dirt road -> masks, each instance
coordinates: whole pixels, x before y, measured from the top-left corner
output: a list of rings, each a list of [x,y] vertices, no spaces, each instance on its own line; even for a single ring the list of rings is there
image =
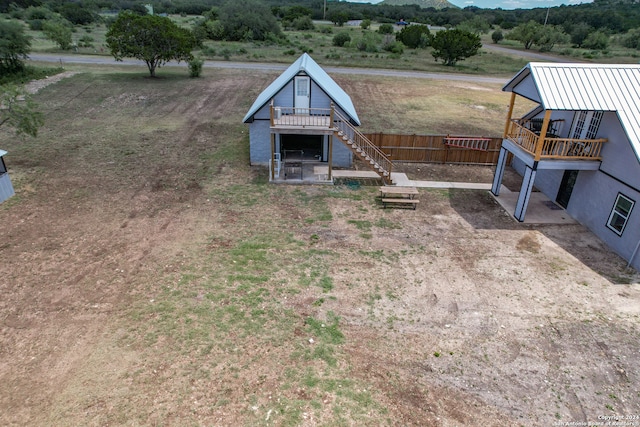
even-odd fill
[[[425,72],[382,69],[341,67],[323,67],[329,74],[347,74],[394,77],[464,81],[486,83],[506,83],[506,79],[498,77],[491,77],[449,73],[431,73]],[[145,66],[142,61],[131,59],[125,59],[119,62],[110,57],[98,56],[39,54],[33,53],[29,55],[30,60],[63,64],[68,63],[102,65],[118,65]],[[211,68],[262,71],[284,71],[290,64],[259,63],[253,62],[211,61],[205,61],[204,66]],[[170,62],[164,66],[187,67],[185,63]]]

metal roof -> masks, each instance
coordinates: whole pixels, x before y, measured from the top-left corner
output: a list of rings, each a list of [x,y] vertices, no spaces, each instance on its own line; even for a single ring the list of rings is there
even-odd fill
[[[640,64],[582,64],[560,63],[530,63],[522,69],[503,87],[503,91],[519,93],[518,86],[529,79],[533,79],[539,99],[535,99],[545,110],[604,111],[616,112],[639,161],[640,159]]]
[[[293,63],[275,80],[259,95],[245,116],[242,122],[247,123],[255,113],[265,105],[287,84],[297,75],[302,72],[306,73],[357,125],[361,124],[350,96],[305,52]]]

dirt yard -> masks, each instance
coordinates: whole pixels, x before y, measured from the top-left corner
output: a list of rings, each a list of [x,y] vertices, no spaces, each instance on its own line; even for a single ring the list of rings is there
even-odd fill
[[[640,277],[582,226],[525,226],[514,221],[485,191],[421,190],[417,210],[381,209],[376,188],[273,185],[266,183],[266,170],[247,166],[246,129],[240,122],[254,97],[274,76],[209,71],[209,76],[195,80],[173,75],[153,81],[127,71],[120,74],[79,73],[40,90],[36,98],[44,107],[48,121],[37,141],[12,142],[5,132],[0,137],[17,195],[0,206],[0,424],[21,426],[190,425],[214,426],[263,425],[549,426],[572,422],[599,426],[616,417],[632,426],[640,426],[640,350]],[[492,168],[442,165],[405,165],[404,170],[414,179],[491,182]],[[516,175],[507,177],[506,186],[519,185]]]

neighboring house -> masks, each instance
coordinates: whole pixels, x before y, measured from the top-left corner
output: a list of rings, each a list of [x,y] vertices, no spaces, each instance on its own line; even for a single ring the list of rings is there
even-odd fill
[[[276,179],[281,169],[286,170],[287,164],[294,165],[304,162],[313,162],[328,166],[328,176],[330,180],[332,167],[351,167],[354,154],[362,159],[389,184],[391,173],[391,161],[356,129],[360,122],[351,98],[308,54],[304,53],[263,91],[257,98],[242,121],[249,124],[250,152],[250,161],[252,165],[268,165],[270,169],[270,180]]]
[[[14,195],[14,190],[8,174],[6,166],[4,162],[4,155],[8,154],[4,150],[0,150],[0,204],[6,200]]]
[[[514,215],[520,222],[524,220],[529,199],[534,186],[561,206],[574,218],[593,232],[634,267],[640,270],[640,257],[637,253],[640,246],[640,207],[634,207],[640,200],[640,65],[530,63],[521,70],[502,89],[512,93],[510,106],[499,159],[491,191],[498,197],[508,152],[513,154],[513,167],[524,176]],[[538,105],[521,118],[512,118],[516,94]]]

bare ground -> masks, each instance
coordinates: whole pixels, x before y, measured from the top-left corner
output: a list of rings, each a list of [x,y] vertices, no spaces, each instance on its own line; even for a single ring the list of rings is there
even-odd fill
[[[580,225],[535,227],[519,225],[483,191],[421,190],[418,210],[380,209],[375,188],[264,185],[265,170],[251,167],[226,144],[224,110],[239,119],[247,107],[246,92],[260,74],[241,77],[225,72],[172,91],[154,89],[155,81],[111,82],[75,77],[52,86],[41,99],[54,122],[44,129],[42,141],[11,146],[8,161],[18,195],[0,207],[0,278],[0,425],[311,425],[548,426],[561,421],[597,423],[605,416],[640,415],[639,340],[640,291],[638,274]],[[491,168],[442,165],[405,165],[406,172],[414,179],[490,182]],[[117,132],[111,126],[135,117]],[[519,185],[515,175],[508,185]]]

